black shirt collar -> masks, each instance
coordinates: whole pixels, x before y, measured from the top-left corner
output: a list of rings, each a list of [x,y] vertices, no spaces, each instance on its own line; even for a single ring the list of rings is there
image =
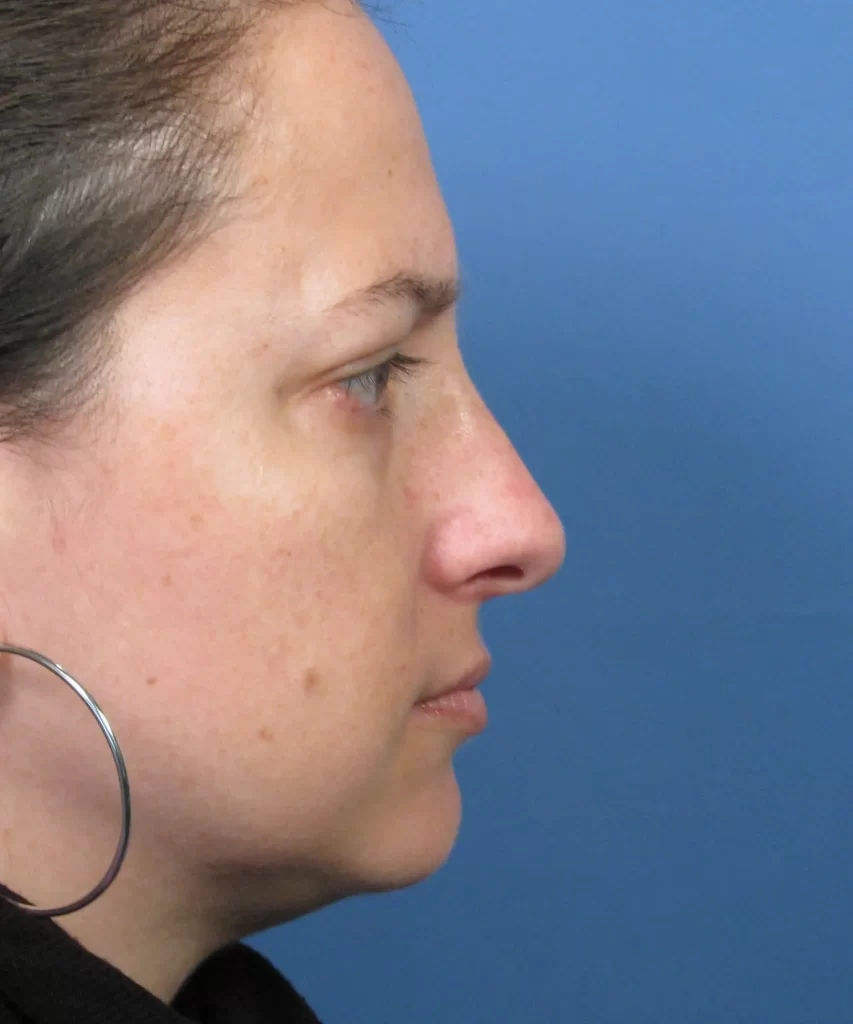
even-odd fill
[[[41,1024],[185,1024],[188,1020],[204,1024],[319,1024],[312,1011],[281,974],[258,952],[243,944],[229,945],[211,956],[187,979],[172,1004],[167,1005],[112,965],[92,953],[49,918],[35,918],[0,896],[0,1022],[19,1020]]]

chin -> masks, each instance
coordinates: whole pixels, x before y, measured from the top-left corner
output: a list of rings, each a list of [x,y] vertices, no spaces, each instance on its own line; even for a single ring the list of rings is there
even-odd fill
[[[244,899],[251,891],[250,910],[243,910],[242,936],[274,927],[353,896],[405,889],[426,880],[443,866],[453,849],[461,821],[461,795],[451,767],[428,786],[402,800],[389,801],[367,813],[363,812],[345,824],[341,821],[324,849],[314,860],[310,870],[299,872],[299,881],[295,886],[292,873],[268,867],[248,872],[243,859],[234,874],[219,872],[233,896],[237,877]]]
[[[444,865],[453,849],[461,822],[461,796],[454,773],[450,769],[439,785],[431,786],[429,794],[423,794],[395,813],[383,818],[381,826],[364,832],[357,853],[357,879],[353,892],[387,892],[412,886],[427,879]]]

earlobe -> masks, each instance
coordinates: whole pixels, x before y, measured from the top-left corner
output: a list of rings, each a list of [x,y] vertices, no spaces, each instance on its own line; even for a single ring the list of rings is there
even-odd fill
[[[117,740],[109,723],[98,704],[87,690],[72,676],[54,661],[37,651],[7,643],[4,634],[4,642],[0,644],[0,657],[19,656],[37,664],[70,687],[85,704],[94,717],[109,746],[117,772],[121,796],[122,814],[121,831],[115,855],[105,875],[91,891],[78,900],[58,907],[42,909],[36,907],[28,900],[0,884],[0,897],[8,900],[30,915],[40,917],[55,917],[72,913],[90,904],[105,891],[118,874],[126,854],[130,835],[131,813],[130,786],[124,758]]]

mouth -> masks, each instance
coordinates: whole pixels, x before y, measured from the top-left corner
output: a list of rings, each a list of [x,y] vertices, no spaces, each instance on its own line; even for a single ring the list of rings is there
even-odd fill
[[[453,726],[473,735],[480,733],[485,729],[488,723],[488,710],[482,694],[477,688],[485,679],[491,667],[491,660],[487,657],[448,687],[416,703],[413,711],[436,724]]]

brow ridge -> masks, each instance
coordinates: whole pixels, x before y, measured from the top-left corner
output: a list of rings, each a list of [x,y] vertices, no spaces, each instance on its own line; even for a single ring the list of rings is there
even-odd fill
[[[392,303],[411,304],[417,311],[419,319],[433,320],[451,308],[460,300],[461,284],[457,278],[434,278],[410,272],[398,272],[347,296],[335,305],[335,311],[357,313],[367,311],[374,306]]]

